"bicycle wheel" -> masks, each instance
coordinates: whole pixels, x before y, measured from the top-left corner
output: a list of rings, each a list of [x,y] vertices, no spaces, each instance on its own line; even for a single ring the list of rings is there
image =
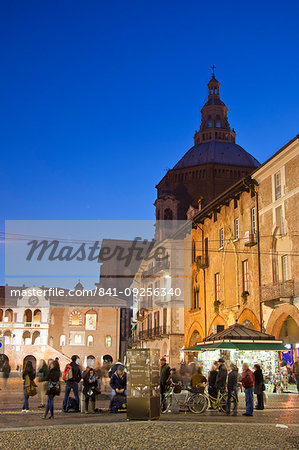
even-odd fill
[[[221,412],[226,412],[228,395],[226,392],[220,399],[218,405],[218,410]],[[233,395],[231,395],[231,410],[236,410],[237,404],[237,400],[235,396]]]
[[[218,401],[218,408],[219,412],[226,412],[227,399],[227,395],[226,393],[222,395],[221,396]]]
[[[161,412],[162,414],[170,412],[173,399],[173,397],[172,395],[169,395],[165,396],[162,402],[161,407]]]
[[[193,394],[195,395],[191,396],[188,402],[188,406],[191,412],[196,414],[200,414],[204,412],[207,408],[208,404],[207,400],[204,395],[200,394]]]

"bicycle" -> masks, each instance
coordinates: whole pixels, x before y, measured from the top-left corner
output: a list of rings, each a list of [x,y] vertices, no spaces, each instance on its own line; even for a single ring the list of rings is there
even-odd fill
[[[224,392],[218,391],[217,397],[214,397],[209,394],[207,390],[205,390],[203,394],[198,394],[200,395],[204,398],[205,406],[204,410],[201,412],[204,412],[210,404],[210,408],[217,410],[220,412],[226,412],[226,409],[228,397],[228,393]],[[231,404],[232,410],[235,410],[238,402],[237,397],[233,394],[231,394]]]
[[[181,393],[181,388],[178,393],[174,391],[178,388],[178,385],[174,383],[171,383],[169,391],[166,392],[163,399],[161,407],[161,413],[167,413],[173,410],[184,410],[185,412],[188,410],[195,414],[201,414],[205,408],[206,399],[202,395],[198,393],[194,393],[191,389],[187,388],[186,393],[183,399],[180,399],[177,394]]]

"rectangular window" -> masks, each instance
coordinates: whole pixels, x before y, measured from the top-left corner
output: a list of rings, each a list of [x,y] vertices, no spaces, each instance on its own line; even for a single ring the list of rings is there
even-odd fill
[[[220,301],[220,273],[216,273],[215,276],[215,299],[216,301]]]
[[[281,176],[280,171],[274,174],[274,180],[275,196],[275,200],[279,199],[281,196]]]
[[[288,270],[288,257],[289,256],[285,255],[283,256],[282,257],[282,274],[283,282],[287,281],[289,279]]]
[[[237,240],[239,239],[239,220],[237,217],[234,221],[234,239]]]
[[[222,227],[219,231],[219,248],[222,249],[224,244],[224,234],[223,229]]]
[[[248,293],[249,291],[249,277],[248,264],[248,260],[244,260],[242,263],[242,276],[243,292],[247,291]]]
[[[256,208],[254,207],[252,208],[251,209],[251,233],[254,234],[256,233]]]
[[[279,206],[279,207],[275,209],[276,223],[276,225],[279,229],[279,234],[283,234],[284,232],[283,214],[282,213],[282,206]]]
[[[205,238],[204,243],[204,253],[205,261],[209,260],[208,259],[208,238]]]

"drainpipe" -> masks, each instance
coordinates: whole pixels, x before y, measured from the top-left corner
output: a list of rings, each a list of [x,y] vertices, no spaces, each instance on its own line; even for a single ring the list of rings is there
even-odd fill
[[[257,191],[255,192],[256,198],[257,220],[257,227],[258,247],[258,268],[259,288],[259,296],[260,316],[260,331],[263,332],[263,310],[262,306],[261,289],[261,261],[260,240],[260,236],[259,215],[259,200],[258,193]]]

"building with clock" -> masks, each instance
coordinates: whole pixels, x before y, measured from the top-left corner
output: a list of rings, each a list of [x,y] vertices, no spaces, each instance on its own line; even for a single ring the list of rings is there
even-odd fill
[[[54,295],[48,295],[43,292],[51,292],[46,288],[1,286],[0,291],[0,334],[4,339],[4,353],[0,359],[0,370],[4,359],[8,359],[13,370],[23,365],[26,360],[30,359],[35,367],[39,359],[49,360],[58,357],[62,366],[68,362],[73,354],[79,355],[82,365],[90,365],[102,364],[104,360],[110,362],[117,360],[119,356],[120,324],[120,308],[126,304],[123,300],[114,297],[112,302],[111,296],[69,296],[69,290],[59,289],[61,295],[57,295],[53,288]],[[82,291],[83,287],[79,282],[74,289],[78,292]],[[33,291],[39,295],[32,295]]]

